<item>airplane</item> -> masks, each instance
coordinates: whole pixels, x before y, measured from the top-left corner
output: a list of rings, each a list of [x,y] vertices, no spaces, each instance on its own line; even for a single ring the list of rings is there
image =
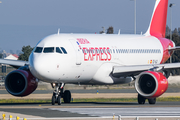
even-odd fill
[[[62,97],[65,103],[71,103],[71,92],[68,90],[64,90],[65,84],[99,85],[108,85],[130,83],[131,81],[135,81],[135,88],[138,94],[137,98],[139,104],[145,104],[146,98],[150,104],[156,104],[156,98],[162,95],[168,89],[168,78],[172,69],[180,68],[180,63],[165,63],[173,53],[174,50],[180,49],[180,47],[175,45],[173,41],[165,38],[166,21],[168,5],[168,0],[156,0],[154,9],[149,27],[146,33],[142,35],[124,34],[67,34],[59,33],[50,35],[39,41],[30,55],[28,61],[17,61],[0,59],[0,64],[7,64],[17,68],[18,69],[11,72],[6,76],[5,83],[6,90],[12,95],[22,97],[29,95],[37,88],[39,80],[49,83],[55,88],[52,97],[52,106],[56,103],[61,106],[61,99]]]

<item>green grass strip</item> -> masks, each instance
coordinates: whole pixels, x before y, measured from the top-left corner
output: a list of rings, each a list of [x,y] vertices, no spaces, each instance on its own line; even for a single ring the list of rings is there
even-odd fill
[[[177,101],[180,101],[180,97],[159,97],[161,98],[157,98],[157,101],[163,102],[168,101],[175,101],[173,102]]]
[[[137,102],[137,98],[98,98],[96,99],[72,99],[74,100],[70,102]],[[46,99],[42,100],[38,99],[0,99],[0,103],[40,103],[38,104],[47,103],[51,103],[51,99]],[[161,102],[170,101],[180,101],[180,97],[160,97],[162,98],[157,98],[157,101]],[[62,101],[63,103],[63,98]]]
[[[46,100],[32,99],[0,99],[0,103],[50,103],[51,101],[52,100],[48,100],[44,99]]]

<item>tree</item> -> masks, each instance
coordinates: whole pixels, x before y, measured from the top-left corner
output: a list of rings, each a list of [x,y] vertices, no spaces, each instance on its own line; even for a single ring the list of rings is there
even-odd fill
[[[22,52],[24,53],[20,54],[20,55],[18,59],[19,60],[28,61],[29,56],[31,53],[33,49],[30,45],[26,46],[23,46],[22,48]]]
[[[172,30],[168,27],[170,26],[166,26],[166,36],[169,36],[171,31]]]
[[[107,30],[106,34],[114,34],[114,30],[112,26],[110,26]],[[105,27],[101,27],[103,28],[103,31],[98,32],[101,34],[104,34],[106,30]]]
[[[3,54],[1,52],[0,54],[0,58],[3,58]]]
[[[107,30],[107,34],[114,34],[114,30],[112,26],[110,26]]]
[[[179,26],[178,31],[179,37],[180,35],[180,28]]]
[[[178,36],[178,29],[176,27],[173,32],[173,34],[177,34]]]

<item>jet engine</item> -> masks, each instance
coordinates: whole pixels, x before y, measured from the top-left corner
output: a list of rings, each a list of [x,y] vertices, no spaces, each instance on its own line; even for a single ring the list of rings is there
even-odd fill
[[[147,71],[142,73],[138,76],[138,77],[135,82],[135,87],[137,92],[142,96],[149,99],[151,98],[155,98],[160,96],[161,95],[167,90],[168,86],[168,82],[166,78],[163,74],[164,73],[159,72]]]
[[[14,96],[18,96],[21,97],[26,96],[30,94],[37,88],[38,84],[38,80],[32,75],[30,71],[20,70],[15,70],[11,72],[6,76],[5,82],[5,86],[7,91]]]

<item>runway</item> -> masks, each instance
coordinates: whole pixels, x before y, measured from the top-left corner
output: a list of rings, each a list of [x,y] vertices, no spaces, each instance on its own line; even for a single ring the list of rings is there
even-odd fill
[[[128,108],[125,107],[121,108],[49,108],[50,110],[54,110],[67,112],[80,114],[83,115],[96,116],[100,117],[104,117],[113,116],[114,113],[116,115],[127,116],[125,117],[130,116],[180,116],[180,108],[178,107],[157,107],[153,108],[155,107],[148,108],[150,107],[136,108]]]
[[[112,102],[106,103],[87,103],[83,102],[85,103],[77,103],[63,104],[60,106],[56,105],[54,106],[47,104],[5,104],[7,105],[0,104],[0,114],[5,113],[8,115],[18,116],[22,118],[26,117],[28,120],[32,119],[34,120],[39,119],[43,120],[44,119],[89,119],[95,120],[96,119],[104,120],[109,118],[113,118],[113,114],[115,119],[118,119],[119,114],[123,118],[135,119],[136,117],[145,118],[156,120],[153,118],[169,118],[168,120],[174,119],[175,120],[180,119],[180,102],[159,102],[155,105],[151,105],[147,104],[143,105],[140,105],[136,103],[110,103]]]

